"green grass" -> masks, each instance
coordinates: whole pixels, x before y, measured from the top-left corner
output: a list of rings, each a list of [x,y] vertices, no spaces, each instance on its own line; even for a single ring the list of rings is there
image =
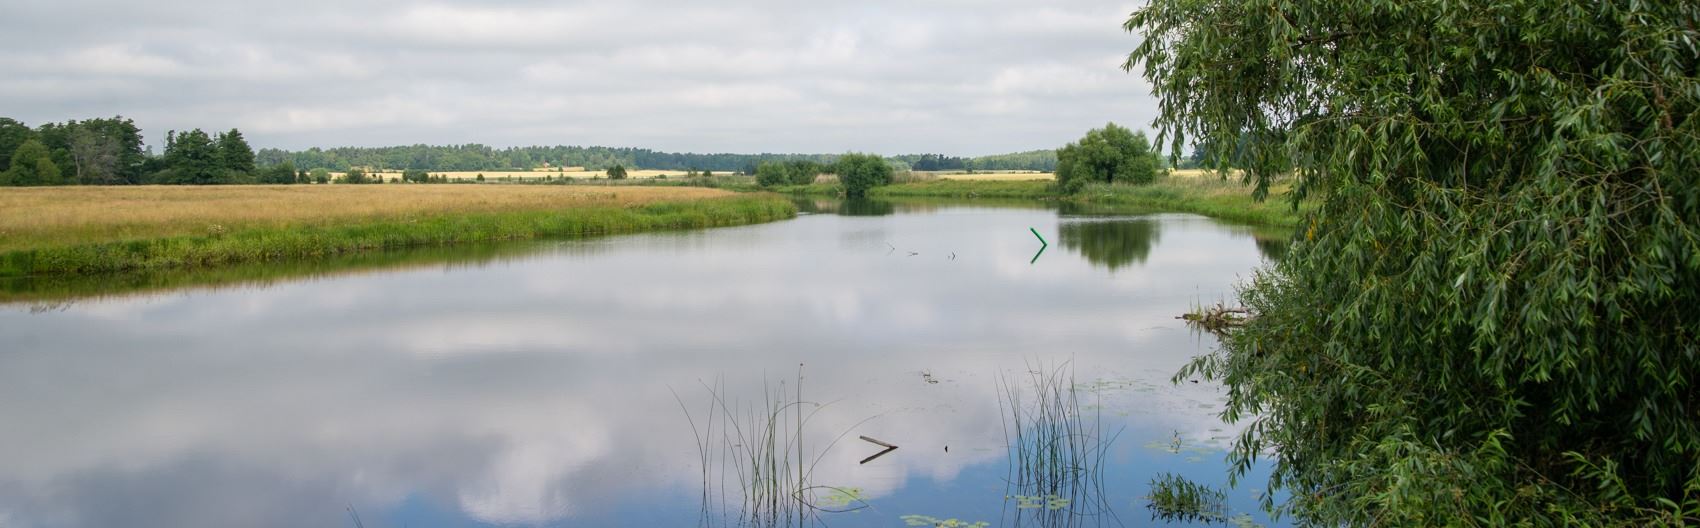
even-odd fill
[[[563,178],[546,181],[528,181],[524,184],[555,185],[604,186],[685,187],[695,187],[721,189],[739,192],[756,192],[764,190],[755,181],[753,176],[730,174],[717,174],[709,177],[688,177],[682,176],[659,178],[631,178],[618,180]]]
[[[1041,199],[1055,196],[1054,182],[1046,181],[947,180],[926,181],[893,185],[872,189],[869,194],[873,197],[937,197],[960,198],[1036,198]]]
[[[1285,194],[1291,186],[1284,184],[1272,185],[1269,199],[1260,202],[1253,199],[1251,189],[1237,183],[1205,178],[1165,178],[1148,185],[1127,185],[1093,184],[1067,199],[1086,203],[1135,206],[1165,211],[1194,213],[1239,223],[1277,227],[1294,227],[1300,225],[1307,214],[1315,208],[1315,203],[1302,202],[1296,211]]]
[[[602,204],[541,210],[453,213],[355,221],[344,224],[297,226],[256,226],[209,234],[81,243],[70,243],[0,252],[0,278],[69,274],[94,274],[188,268],[327,257],[371,250],[545,237],[576,237],[647,231],[740,225],[792,218],[797,210],[788,199],[773,194],[743,194],[686,201],[666,201],[643,204]]]

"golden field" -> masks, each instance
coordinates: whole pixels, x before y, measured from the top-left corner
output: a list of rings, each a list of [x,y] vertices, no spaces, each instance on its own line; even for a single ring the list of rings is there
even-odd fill
[[[169,186],[0,188],[0,252],[53,245],[66,241],[83,243],[217,233],[253,227],[283,227],[329,225],[376,219],[399,219],[446,214],[535,211],[593,206],[629,206],[665,201],[685,201],[733,195],[727,191],[694,187],[461,185],[248,185],[244,186]]]
[[[1038,180],[1055,180],[1055,173],[1033,172],[993,172],[953,173],[937,173],[936,175],[939,179],[954,180],[987,181],[1015,181]]]
[[[451,180],[475,181],[477,176],[482,174],[488,182],[510,179],[517,180],[542,180],[546,177],[557,178],[565,177],[576,179],[606,178],[606,171],[591,171],[576,167],[568,167],[569,170],[559,171],[538,169],[533,171],[427,171],[433,176],[445,176]],[[664,176],[668,178],[678,178],[687,176],[687,171],[667,170],[650,170],[628,169],[628,178],[635,179],[655,178]],[[381,175],[387,180],[393,179],[400,181],[401,171],[384,171],[382,172],[368,172],[367,175]],[[332,172],[333,177],[342,178],[346,172]]]
[[[939,179],[951,180],[996,181],[1055,180],[1055,174],[1046,172],[977,172],[972,174],[960,172],[916,173]],[[1187,169],[1183,170],[1170,170],[1167,176],[1181,178],[1221,177],[1221,173],[1217,171],[1201,169]],[[1240,176],[1240,170],[1230,171],[1230,177],[1236,178]]]
[[[1168,176],[1182,178],[1202,178],[1206,177],[1215,178],[1220,178],[1224,175],[1219,171],[1208,169],[1177,169],[1168,171]],[[1242,171],[1236,169],[1228,170],[1227,176],[1236,181],[1242,176]]]

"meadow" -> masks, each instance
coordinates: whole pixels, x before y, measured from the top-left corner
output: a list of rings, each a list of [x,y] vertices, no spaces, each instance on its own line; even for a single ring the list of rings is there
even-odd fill
[[[371,249],[550,236],[571,236],[754,223],[792,217],[796,211],[789,201],[776,196],[687,187],[356,185],[296,185],[292,186],[181,186],[17,188],[0,192],[0,276],[127,271],[325,256]]]

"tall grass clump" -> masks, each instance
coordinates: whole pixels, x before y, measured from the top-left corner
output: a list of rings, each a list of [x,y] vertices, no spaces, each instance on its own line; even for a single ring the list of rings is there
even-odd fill
[[[701,507],[699,523],[704,526],[793,527],[821,524],[821,513],[843,513],[867,507],[857,498],[840,507],[823,506],[823,497],[830,494],[853,498],[854,491],[814,483],[815,469],[830,450],[848,434],[848,430],[819,445],[809,444],[808,424],[826,405],[804,400],[802,396],[802,368],[789,386],[783,381],[775,388],[764,383],[761,399],[753,401],[730,400],[721,382],[702,387],[708,394],[702,416],[696,415],[682,397],[674,393],[689,423],[697,449],[701,483]]]
[[[1171,473],[1161,473],[1149,483],[1150,493],[1146,498],[1154,517],[1165,521],[1198,522],[1219,522],[1227,519],[1227,497],[1224,492],[1191,481]]]
[[[1115,516],[1106,494],[1103,470],[1110,449],[1120,432],[1105,433],[1099,413],[1088,415],[1082,412],[1070,364],[1065,364],[1052,369],[1030,367],[1025,377],[1000,377],[998,382],[1009,460],[1006,490],[1005,524],[1035,523],[1044,526],[1073,526],[1084,520],[1115,521]]]

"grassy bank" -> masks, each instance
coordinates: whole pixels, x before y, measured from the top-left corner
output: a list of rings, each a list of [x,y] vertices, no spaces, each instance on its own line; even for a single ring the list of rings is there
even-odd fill
[[[1216,178],[1184,178],[1168,177],[1146,186],[1091,184],[1079,193],[1066,199],[1088,203],[1124,205],[1167,211],[1194,213],[1232,222],[1275,227],[1295,227],[1315,207],[1315,203],[1303,202],[1296,212],[1287,197],[1291,184],[1272,184],[1268,200],[1258,202],[1252,198],[1251,189],[1234,181],[1226,181]]]
[[[125,272],[321,257],[378,249],[557,236],[581,236],[747,224],[793,217],[796,208],[784,197],[695,188],[603,188],[572,186],[246,186],[211,188],[188,187],[48,188],[5,190],[0,197],[0,277]]]
[[[1057,200],[1091,204],[1120,205],[1164,211],[1195,213],[1235,222],[1278,227],[1295,227],[1314,205],[1305,203],[1296,212],[1284,197],[1291,185],[1279,184],[1272,186],[1269,200],[1261,202],[1253,200],[1250,189],[1234,181],[1211,176],[1175,175],[1161,178],[1148,185],[1092,184],[1075,195],[1059,195],[1052,181],[938,180],[895,184],[871,189],[868,196],[876,198],[917,197],[952,198],[987,198]],[[801,195],[839,195],[843,189],[834,183],[817,183],[812,185],[780,187],[775,191]]]

